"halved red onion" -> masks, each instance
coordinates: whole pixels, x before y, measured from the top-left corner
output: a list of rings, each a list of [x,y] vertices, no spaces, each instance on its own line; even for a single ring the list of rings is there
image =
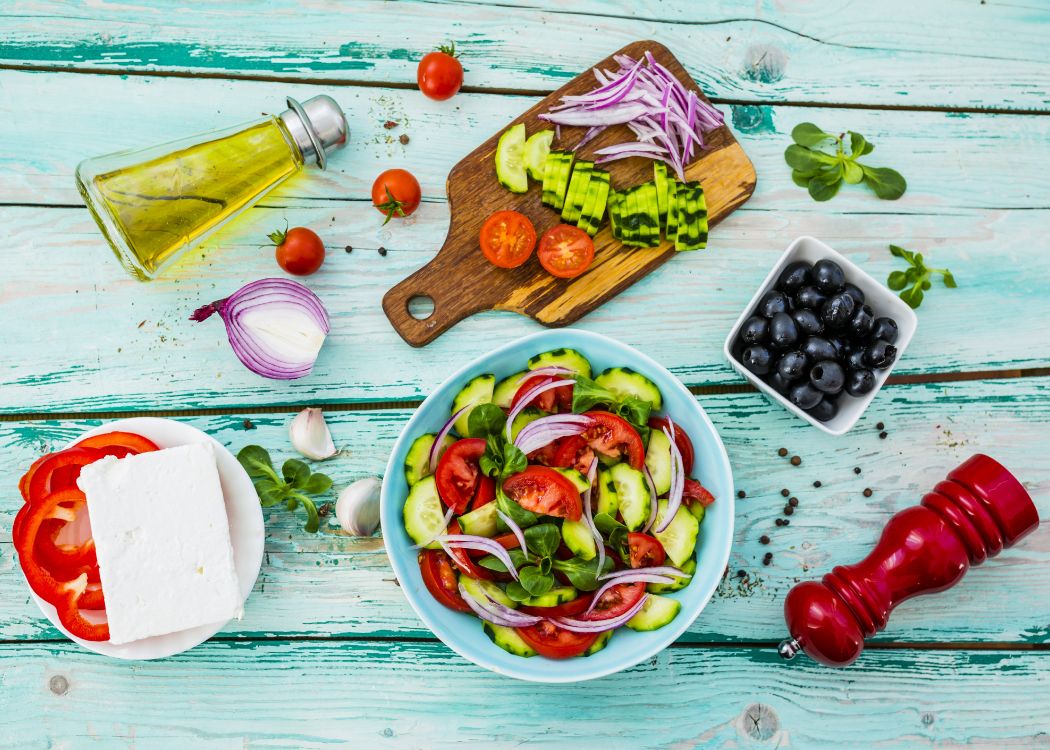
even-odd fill
[[[684,461],[675,441],[673,423],[668,419],[669,424],[672,425],[670,430],[666,427],[662,430],[669,440],[672,461],[671,472],[671,485],[668,497],[668,503],[664,518],[656,529],[656,533],[662,532],[669,526],[681,505],[683,499],[685,474],[684,467]]]
[[[511,518],[500,510],[496,510],[497,515],[507,526],[515,536],[519,543],[523,553],[528,554],[526,540],[523,532],[519,525]]]
[[[597,458],[593,458],[587,473],[588,488],[581,498],[584,511],[583,517],[586,525],[596,543],[598,560],[597,570],[600,572],[603,568],[606,557],[604,541],[593,520],[593,512],[591,506],[591,499],[598,463]]]
[[[449,507],[444,515],[442,528],[425,541],[416,545],[412,545],[411,549],[420,549],[426,547],[433,542],[440,536],[446,533],[448,525],[451,521],[455,511],[454,507]]]
[[[239,360],[249,369],[259,375],[272,379],[287,380],[300,378],[310,373],[330,328],[328,315],[319,298],[304,285],[291,279],[265,278],[247,284],[228,297],[200,307],[191,314],[190,320],[201,322],[217,312],[224,322],[230,344]]]
[[[648,533],[656,519],[658,507],[658,497],[654,481],[650,472],[648,466],[643,466],[643,471],[650,494],[650,511],[646,522],[642,530],[644,533]]]
[[[431,473],[436,472],[440,457],[442,444],[453,428],[455,421],[473,404],[468,404],[457,411],[452,415],[437,434],[429,452],[429,464]]]
[[[691,574],[685,573],[679,569],[671,566],[651,566],[642,568],[626,569],[612,572],[598,576],[598,580],[610,580],[623,578],[624,576],[636,574],[644,574],[670,576],[680,578],[690,578]]]
[[[560,627],[574,632],[585,633],[598,633],[617,628],[625,624],[643,608],[650,594],[644,594],[630,609],[618,616],[602,620],[590,621],[573,618],[563,617],[552,618],[551,621]]]
[[[642,573],[638,573],[632,570],[630,573],[608,581],[596,591],[588,608],[585,613],[589,613],[593,610],[604,593],[615,586],[623,584],[640,583],[654,583],[669,584],[674,582],[673,577]]]
[[[461,582],[459,586],[459,594],[479,618],[497,625],[508,627],[527,627],[535,624],[545,618],[539,616],[526,614],[505,606],[486,596],[485,601],[481,601],[472,596],[465,588]]]
[[[506,567],[509,573],[517,580],[518,573],[507,550],[491,538],[464,534],[444,534],[435,538],[447,552],[449,548],[472,549],[485,552],[498,558]]]
[[[558,439],[581,434],[593,425],[593,419],[584,415],[568,414],[557,414],[537,419],[523,427],[513,442],[523,453],[528,454],[545,446]]]
[[[572,385],[574,381],[562,379],[563,380],[553,380],[549,382],[538,385],[527,391],[517,404],[512,407],[507,415],[505,432],[507,441],[512,441],[512,425],[515,418],[540,395],[546,392],[559,387],[564,387]]]

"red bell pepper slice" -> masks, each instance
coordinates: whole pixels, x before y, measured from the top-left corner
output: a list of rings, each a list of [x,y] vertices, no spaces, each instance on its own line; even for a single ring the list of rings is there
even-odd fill
[[[19,482],[19,489],[24,502],[29,502],[30,498],[29,491],[29,485],[33,476],[41,464],[48,459],[51,454],[45,454],[34,461],[28,470],[21,478]]]
[[[117,449],[121,448],[126,449],[124,455],[150,452],[160,450],[157,445],[143,436],[131,432],[116,431],[87,437],[75,443],[73,447],[80,447],[102,449]],[[114,450],[113,455],[118,455]]]
[[[29,481],[29,502],[32,503],[56,491],[75,487],[75,481],[82,467],[95,461],[105,455],[95,448],[82,448],[74,447],[50,455],[39,465]],[[57,471],[68,466],[72,471],[59,473],[58,477],[54,477]]]

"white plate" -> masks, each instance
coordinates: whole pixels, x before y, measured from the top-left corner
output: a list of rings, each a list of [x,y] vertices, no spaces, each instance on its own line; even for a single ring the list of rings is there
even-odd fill
[[[223,446],[205,433],[189,425],[174,420],[150,417],[138,417],[113,421],[85,432],[73,442],[98,434],[116,431],[132,432],[148,438],[162,448],[166,448],[195,443],[211,442],[215,450],[216,461],[228,517],[236,570],[243,600],[248,598],[260,571],[264,544],[264,525],[260,502],[250,478],[233,455]],[[61,625],[54,607],[30,592],[40,609],[56,628],[72,640],[90,651],[120,659],[141,660],[169,657],[195,647],[215,635],[226,623],[220,622],[120,645],[82,640],[68,633]]]

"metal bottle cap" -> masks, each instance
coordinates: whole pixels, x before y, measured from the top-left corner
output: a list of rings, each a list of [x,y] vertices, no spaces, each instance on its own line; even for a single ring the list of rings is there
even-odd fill
[[[310,98],[301,104],[292,97],[287,97],[286,101],[289,109],[282,113],[280,117],[302,153],[305,163],[315,159],[317,164],[323,171],[327,164],[327,154],[345,146],[349,139],[349,132],[344,113],[336,102],[326,94]]]

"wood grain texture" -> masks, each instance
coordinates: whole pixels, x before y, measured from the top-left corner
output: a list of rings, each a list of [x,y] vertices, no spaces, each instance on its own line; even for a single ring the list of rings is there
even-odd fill
[[[727,578],[684,640],[711,642],[776,642],[784,635],[783,597],[794,582],[819,578],[835,564],[855,561],[866,554],[892,513],[915,502],[953,467],[979,450],[998,458],[1024,481],[1044,519],[1050,518],[1050,469],[1039,446],[1050,428],[1050,377],[937,385],[889,386],[878,396],[868,413],[845,439],[826,436],[754,393],[704,396],[700,400],[726,443],[737,484],[748,496],[737,502],[736,533]],[[266,559],[243,621],[231,623],[223,633],[238,637],[431,637],[396,586],[380,539],[351,539],[340,532],[330,517],[318,536],[304,533],[301,515],[267,509]],[[899,642],[977,642],[1050,643],[1050,523],[1013,549],[973,571],[951,591],[900,606],[880,640]],[[10,544],[9,529],[19,502],[14,486],[20,473],[46,447],[65,444],[94,421],[0,422],[0,487],[10,488],[0,496],[0,641],[59,637],[29,600]],[[390,449],[411,412],[402,409],[359,412],[329,412],[327,418],[341,455],[321,465],[340,487],[360,477],[382,474]],[[277,461],[294,455],[287,441],[288,414],[249,414],[252,430],[245,430],[243,415],[218,415],[188,420],[235,451],[252,442],[268,447]],[[774,526],[786,502],[780,488],[787,488],[801,500],[788,528]],[[775,454],[782,445],[803,457],[797,469]],[[888,439],[878,439],[877,421],[887,425]],[[766,551],[775,553],[772,566],[760,564]],[[771,546],[759,544],[763,533],[773,537]],[[734,577],[738,569],[748,572],[745,582]],[[875,492],[870,499],[861,494],[867,486]]]
[[[384,294],[383,309],[398,333],[412,346],[424,346],[466,317],[489,308],[520,313],[552,327],[569,325],[621,292],[676,255],[673,238],[646,249],[628,248],[613,237],[608,223],[600,216],[602,227],[594,237],[594,261],[585,273],[573,279],[557,279],[542,268],[536,255],[515,269],[497,269],[479,253],[478,238],[482,224],[497,210],[515,210],[530,218],[539,237],[562,221],[557,212],[541,204],[541,185],[530,180],[529,191],[519,197],[501,186],[494,171],[494,155],[502,132],[513,125],[524,124],[528,135],[552,126],[539,118],[566,97],[586,94],[597,86],[590,67],[508,124],[451,168],[446,184],[450,215],[449,232],[435,259]],[[752,196],[756,182],[755,169],[726,125],[705,134],[705,146],[685,169],[686,180],[703,184],[709,229],[714,227]],[[616,55],[643,62],[647,54],[705,102],[710,103],[670,50],[653,40],[635,41],[591,66],[601,70],[617,70]],[[565,127],[551,148],[574,150],[576,160],[594,161],[597,150],[637,139],[625,125],[608,128],[581,149],[575,149],[587,129]],[[610,175],[612,189],[623,190],[653,180],[653,160],[632,158],[601,165]],[[410,314],[409,303],[419,296],[434,302],[433,312],[422,320]]]
[[[750,102],[797,101],[875,105],[926,106],[1047,110],[1050,63],[1046,44],[1050,15],[1042,3],[959,2],[955,0],[813,3],[760,0],[744,4],[731,0],[668,2],[664,0],[514,0],[510,2],[355,2],[334,14],[327,3],[269,0],[262,14],[257,6],[209,0],[192,3],[85,5],[73,12],[60,0],[32,0],[7,9],[0,21],[4,42],[0,52],[2,63],[60,69],[187,73],[329,81],[415,84],[416,60],[437,45],[454,39],[463,54],[467,85],[481,88],[553,90],[597,59],[641,36],[655,37],[677,52],[690,72],[711,96]]]

